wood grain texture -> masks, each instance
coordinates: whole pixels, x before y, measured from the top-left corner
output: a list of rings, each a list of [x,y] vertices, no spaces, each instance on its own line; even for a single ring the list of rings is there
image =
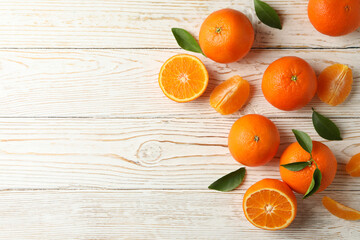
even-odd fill
[[[360,30],[346,36],[334,38],[322,35],[311,26],[306,13],[307,0],[265,0],[279,13],[284,30],[271,29],[258,21],[253,10],[252,1],[238,0],[222,1],[200,0],[188,1],[180,0],[134,1],[118,0],[33,0],[0,0],[0,198],[1,224],[0,239],[264,239],[360,239],[359,223],[341,220],[329,214],[321,204],[321,198],[325,195],[360,210],[360,182],[346,174],[345,165],[352,155],[360,152],[360,71]],[[245,220],[241,206],[243,194],[248,187],[257,181],[267,177],[279,179],[278,160],[283,150],[295,140],[291,132],[292,127],[308,132],[313,139],[322,141],[332,149],[339,163],[336,178],[328,189],[305,200],[298,195],[298,215],[292,225],[283,231],[271,232],[257,229]],[[201,23],[212,11],[228,7],[243,11],[252,21],[256,34],[254,49],[240,62],[229,64],[217,64],[199,55],[208,69],[211,79],[207,90],[201,98],[186,104],[175,103],[165,97],[158,86],[157,75],[163,62],[172,55],[183,52],[177,45],[170,31],[171,26],[185,28],[197,37]],[[280,112],[265,101],[260,88],[261,78],[268,64],[287,54],[298,56],[308,61],[318,73],[327,66],[336,62],[347,64],[353,69],[354,83],[351,95],[345,103],[337,107],[331,107],[320,102],[317,97],[304,109],[292,112]],[[259,113],[271,118],[280,130],[281,146],[274,160],[265,166],[247,169],[247,175],[243,184],[233,192],[221,193],[206,189],[208,185],[225,174],[242,166],[230,157],[227,145],[227,136],[233,121],[247,113]],[[251,101],[239,112],[230,116],[221,116],[209,106],[209,95],[214,87],[235,74],[240,75],[251,83]],[[332,118],[340,128],[345,141],[335,142],[324,141],[316,134],[311,123],[311,107]]]
[[[240,167],[230,154],[227,147],[227,137],[234,120],[224,119],[86,119],[0,119],[0,189],[123,189],[185,189],[204,190],[211,183],[223,175]],[[336,156],[339,164],[336,178],[328,191],[354,191],[353,197],[360,197],[360,184],[357,178],[350,177],[345,171],[345,165],[353,155],[360,152],[360,127],[358,119],[335,119],[341,130],[344,141],[322,141],[330,147]],[[273,119],[279,130],[281,137],[281,144],[275,159],[265,166],[251,168],[247,168],[247,175],[245,183],[241,189],[246,189],[255,182],[267,177],[279,179],[278,159],[285,148],[295,140],[290,129],[295,128],[307,132],[315,140],[322,140],[315,132],[309,119]]]
[[[63,0],[16,0],[12,1],[0,0],[0,47],[13,48],[128,48],[171,48],[178,47],[170,31],[171,27],[181,27],[187,29],[197,37],[202,22],[213,11],[228,7],[240,10],[247,14],[251,19],[256,30],[256,39],[254,47],[259,48],[276,47],[285,48],[302,48],[306,47],[329,48],[360,47],[360,30],[349,35],[336,38],[323,35],[317,32],[310,23],[307,16],[307,0],[291,0],[287,1],[271,0],[266,1],[279,13],[283,26],[283,30],[272,29],[260,23],[254,13],[252,1],[243,0],[221,1],[201,0],[195,1],[171,0],[146,1],[134,0],[130,1],[94,0],[81,1]]]
[[[136,50],[0,50],[0,108],[0,117],[113,117],[142,117],[149,118],[164,117],[187,118],[223,118],[209,105],[209,96],[214,87],[230,77],[237,74],[250,82],[251,88],[251,98],[248,104],[239,112],[226,118],[237,119],[241,114],[257,113],[272,117],[311,117],[311,106],[316,108],[327,116],[346,117],[359,117],[360,109],[359,103],[360,99],[360,49],[328,50],[254,50],[242,61],[230,64],[217,64],[206,58],[201,57],[209,71],[210,81],[207,91],[198,99],[189,103],[181,104],[173,102],[164,96],[158,85],[158,72],[165,60],[173,55],[184,52],[179,50],[148,50],[138,49]],[[308,61],[319,74],[326,67],[337,62],[349,65],[353,70],[354,80],[353,89],[347,101],[336,108],[323,103],[316,97],[304,108],[297,111],[285,112],[272,107],[264,98],[261,89],[261,81],[263,73],[269,64],[278,58],[293,55],[301,57]]]
[[[298,194],[298,213],[293,223],[286,229],[274,232],[257,229],[246,220],[241,207],[243,192],[221,193],[201,191],[134,191],[50,191],[0,192],[1,224],[0,238],[5,239],[129,239],[236,239],[245,237],[249,239],[275,239],[279,240],[296,239],[360,239],[360,233],[358,223],[339,219],[331,215],[321,204],[322,193],[313,196],[303,201]],[[359,202],[351,200],[352,191],[345,191],[340,193],[331,193],[330,196],[339,201],[354,207],[360,207]]]

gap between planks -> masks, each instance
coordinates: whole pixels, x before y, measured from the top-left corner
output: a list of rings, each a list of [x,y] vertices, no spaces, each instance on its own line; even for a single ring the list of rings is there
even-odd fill
[[[135,239],[191,239],[195,238],[200,239],[239,239],[239,236],[255,239],[313,239],[315,233],[318,239],[358,239],[360,234],[357,222],[339,219],[329,213],[321,204],[321,199],[324,193],[319,193],[306,200],[301,199],[301,195],[296,194],[299,205],[296,218],[288,228],[280,231],[262,231],[253,226],[245,219],[241,205],[243,194],[235,192],[226,193],[210,191],[130,191],[121,192],[115,191],[81,191],[77,192],[69,191],[27,192],[1,192],[0,202],[2,218],[0,220],[1,227],[0,238],[5,239]],[[342,192],[331,193],[333,198],[352,207],[356,207],[357,201]]]
[[[86,1],[82,5],[70,0],[39,0],[30,2],[25,0],[12,1],[0,0],[0,45],[4,47],[104,47],[177,47],[170,30],[173,27],[185,28],[197,38],[201,24],[210,13],[221,8],[228,7],[243,11],[254,25],[256,35],[254,47],[309,47],[338,47],[359,46],[359,30],[346,36],[336,38],[323,35],[315,30],[308,19],[307,12],[307,0],[292,0],[284,2],[276,0],[266,0],[276,10],[280,17],[283,26],[283,30],[273,29],[261,23],[256,16],[252,1],[243,0],[231,1],[212,1],[208,0],[198,1],[168,0],[148,1],[112,1],[96,0]]]
[[[187,189],[202,190],[207,189],[209,184],[225,174],[240,167],[239,163],[232,159],[227,147],[227,138],[230,127],[234,121],[230,119],[217,120],[195,119],[186,120],[174,119],[158,119],[154,120],[138,119],[130,121],[126,119],[112,120],[86,119],[0,119],[0,189],[95,189],[99,190],[104,189]],[[339,142],[322,140],[316,133],[310,121],[279,119],[273,121],[278,127],[281,137],[281,142],[278,153],[273,161],[264,166],[248,169],[249,178],[244,182],[244,189],[265,177],[279,178],[278,161],[283,150],[295,140],[291,130],[295,125],[297,129],[308,132],[312,139],[325,142],[333,151],[339,162],[337,176],[333,184],[329,187],[328,191],[337,190],[358,190],[359,183],[345,172],[345,165],[352,156],[360,151],[360,126],[355,124],[352,119],[340,120],[335,121],[342,131],[343,141]],[[351,129],[345,126],[354,125]]]
[[[183,117],[188,118],[222,118],[209,104],[209,96],[214,87],[230,77],[237,74],[248,80],[251,86],[251,101],[240,111],[234,114],[238,117],[245,114],[256,113],[271,117],[311,117],[311,106],[315,106],[319,112],[329,117],[359,117],[360,108],[358,104],[360,97],[359,67],[358,61],[360,50],[258,50],[250,52],[248,56],[240,62],[229,64],[218,64],[206,58],[201,58],[208,69],[210,76],[209,86],[203,96],[189,103],[178,104],[166,98],[159,88],[157,79],[159,70],[164,60],[172,55],[185,51],[165,50],[61,50],[1,50],[0,55],[1,71],[0,98],[2,102],[0,109],[1,115],[8,117],[106,117],[134,118],[141,117],[152,118],[157,116],[179,118]],[[260,88],[262,76],[267,66],[277,58],[294,54],[309,61],[317,73],[334,62],[328,59],[333,58],[342,63],[347,64],[353,69],[354,79],[352,94],[338,109],[322,103],[316,96],[309,105],[298,111],[284,112],[272,107],[264,98]],[[236,118],[233,116],[224,116],[224,118]],[[142,98],[136,97],[141,93]]]
[[[214,190],[209,190],[202,188],[197,189],[179,188],[164,188],[160,189],[148,188],[102,188],[90,187],[88,188],[24,188],[4,189],[0,189],[0,193],[5,192],[38,192],[45,191],[62,192],[60,191],[67,192],[102,192],[123,191],[144,192],[148,191],[152,192],[156,191],[177,192],[191,192],[222,193]],[[332,189],[331,192],[340,192],[345,193],[347,192],[352,193],[356,193],[360,192],[360,190],[350,189]],[[241,185],[238,188],[226,193],[222,192],[225,194],[238,194],[243,193],[244,190],[239,190],[242,188]]]
[[[62,47],[27,47],[0,47],[0,50],[180,50],[183,48],[177,47]],[[348,47],[253,47],[250,49],[255,50],[341,50],[356,49],[360,49],[360,47],[354,46],[350,46]],[[193,53],[190,51],[188,51],[188,53]]]
[[[127,119],[131,120],[136,119],[165,119],[169,120],[174,119],[174,120],[179,119],[179,120],[184,119],[184,120],[189,119],[199,119],[195,117],[190,117],[162,116],[143,116],[135,117],[137,116],[124,117],[120,116],[116,117],[109,117],[85,116],[39,116],[41,117],[33,116],[0,116],[0,120],[1,118],[8,119],[40,119],[38,120],[45,119],[80,119],[97,119],[101,120],[102,119],[106,120],[107,119],[109,120],[114,119],[114,120],[118,119],[122,119],[126,120]],[[270,116],[267,118],[272,119],[298,119],[311,120],[312,118],[311,116],[307,117],[298,117],[294,116],[286,117],[278,117]],[[341,117],[334,116],[330,118],[333,119],[360,119],[360,115],[359,117],[351,117],[347,116]],[[216,119],[223,120],[224,118],[225,117],[219,115],[218,117],[212,116],[214,117],[201,117],[201,119],[207,120]],[[227,115],[227,119],[232,119],[236,120],[242,116],[235,115],[231,116],[232,115]]]

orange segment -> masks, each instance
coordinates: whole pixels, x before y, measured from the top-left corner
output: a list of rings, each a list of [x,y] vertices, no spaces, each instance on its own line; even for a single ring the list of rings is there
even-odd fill
[[[324,69],[321,73],[318,78],[318,86],[317,93],[320,99],[324,102],[330,105],[335,106],[344,102],[350,93],[352,88],[352,84],[353,80],[352,71],[348,66],[341,64],[335,64]]]
[[[164,94],[169,98],[177,102],[187,102],[195,99],[199,97],[205,90],[208,84],[209,78],[208,73],[203,63],[196,57],[191,55],[185,54],[180,54],[172,57],[165,62],[161,68],[159,75],[159,84]]]
[[[211,94],[210,99],[210,104],[215,110],[224,115],[231,114],[237,111],[244,105],[248,98],[250,93],[250,86],[248,82],[240,77],[236,75],[225,81],[215,88]]]
[[[347,164],[346,167],[346,172],[352,176],[355,177],[360,177],[360,153],[355,155],[354,155]]]
[[[360,220],[360,211],[358,211],[356,210],[343,205],[332,199],[326,196],[324,196],[322,200],[322,202],[325,208],[332,214],[340,218],[347,220]]]
[[[263,179],[250,187],[245,193],[243,201],[243,210],[248,221],[257,227],[268,230],[277,230],[285,228],[290,225],[296,216],[297,204],[295,196],[289,187],[284,182],[274,179]]]

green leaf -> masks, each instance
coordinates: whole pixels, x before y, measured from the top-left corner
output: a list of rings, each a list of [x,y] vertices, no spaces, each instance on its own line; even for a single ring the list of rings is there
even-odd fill
[[[307,133],[294,129],[292,130],[295,136],[297,141],[304,150],[311,154],[313,145],[310,137]]]
[[[299,171],[311,165],[311,162],[305,161],[307,162],[297,162],[281,165],[283,167],[291,171]]]
[[[313,109],[312,119],[314,127],[318,134],[325,139],[330,140],[342,140],[339,128],[328,118],[324,116],[317,112]]]
[[[256,14],[260,20],[260,21],[269,26],[273,28],[282,29],[280,19],[275,10],[270,6],[266,3],[262,1],[258,0],[254,0],[254,2],[255,10]]]
[[[311,183],[307,191],[303,197],[303,199],[304,199],[310,196],[316,192],[319,188],[321,183],[322,177],[321,171],[317,168],[316,168],[313,174],[313,178]]]
[[[179,46],[185,50],[199,53],[203,54],[205,56],[203,52],[195,38],[187,31],[183,29],[179,28],[171,28],[172,32]]]
[[[241,167],[241,168],[226,175],[220,178],[211,184],[208,188],[211,189],[225,192],[230,191],[234,189],[239,186],[242,182],[244,178],[246,170],[245,167]]]

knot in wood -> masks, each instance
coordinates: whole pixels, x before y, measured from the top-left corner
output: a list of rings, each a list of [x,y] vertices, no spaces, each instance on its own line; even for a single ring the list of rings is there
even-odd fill
[[[152,140],[145,142],[140,145],[138,150],[137,153],[137,157],[140,163],[145,166],[152,166],[157,164],[160,160],[162,149],[158,141]]]

